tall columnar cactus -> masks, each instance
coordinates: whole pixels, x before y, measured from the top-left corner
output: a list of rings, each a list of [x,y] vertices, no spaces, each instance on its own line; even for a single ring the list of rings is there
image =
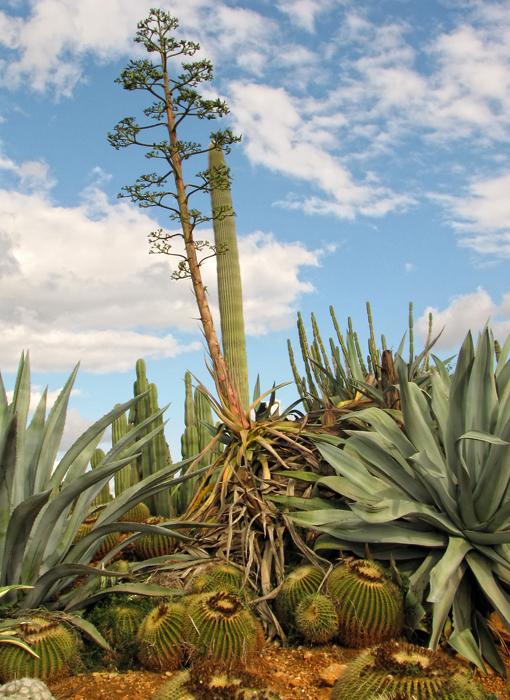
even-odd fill
[[[195,405],[193,395],[192,378],[190,372],[186,372],[184,380],[185,382],[185,429],[181,439],[181,451],[183,460],[199,454],[199,440],[195,410]]]
[[[146,366],[143,358],[136,361],[136,370],[137,378],[134,384],[134,395],[137,396],[150,389],[150,394],[137,402],[130,412],[129,422],[136,426],[150,416],[158,411],[157,390],[155,384],[149,384],[146,375]],[[137,459],[138,478],[146,478],[167,466],[171,463],[170,454],[162,431],[149,444],[145,444],[141,451],[141,456]],[[167,492],[162,492],[157,495],[146,499],[146,504],[153,515],[171,516],[170,498]],[[141,438],[151,430],[162,424],[162,417],[155,420],[140,437]]]
[[[388,578],[381,566],[371,560],[358,560],[342,564],[335,568],[327,580],[327,588],[337,610],[339,621],[339,638],[345,645],[357,648],[382,642],[399,636],[403,630],[404,618],[403,592]]]
[[[139,481],[136,468],[133,464],[128,464],[116,473],[114,479],[115,497],[119,496],[126,490]],[[115,446],[119,440],[123,438],[129,431],[127,416],[123,412],[112,424],[112,446]],[[115,407],[121,406],[118,403]]]
[[[211,189],[211,196],[213,215],[213,225],[217,255],[217,268],[218,290],[223,350],[228,369],[232,377],[237,381],[244,410],[250,405],[248,379],[248,372],[243,311],[241,277],[233,208],[230,188],[223,177],[219,179],[223,181],[223,187]],[[228,171],[222,149],[209,148],[209,168],[221,174]]]
[[[41,617],[33,617],[28,620],[20,620],[17,626],[23,634],[25,640],[39,658],[31,654],[21,647],[9,644],[0,649],[0,680],[6,682],[18,677],[27,676],[44,680],[51,680],[66,675],[77,659],[77,644],[75,638],[63,625],[56,621]]]
[[[112,498],[110,492],[109,483],[106,483],[103,487],[98,495],[94,501],[94,506],[105,505],[109,503]],[[101,463],[105,456],[105,452],[101,449],[97,448],[92,455],[90,462],[91,468],[94,469]]]
[[[376,698],[419,698],[423,700],[481,700],[487,697],[481,687],[446,654],[403,643],[388,642],[373,648],[365,650],[354,659],[336,682],[331,693],[330,700],[372,700]]]

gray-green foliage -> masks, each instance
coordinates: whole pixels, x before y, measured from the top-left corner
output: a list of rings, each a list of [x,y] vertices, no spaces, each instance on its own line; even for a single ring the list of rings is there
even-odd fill
[[[357,398],[369,397],[379,405],[391,406],[390,382],[385,374],[385,353],[388,353],[385,337],[381,335],[381,349],[378,349],[373,326],[370,304],[367,301],[367,310],[369,330],[368,345],[368,354],[364,357],[360,345],[358,335],[353,329],[352,320],[348,317],[348,326],[345,336],[341,333],[332,305],[330,311],[337,339],[329,338],[329,349],[332,357],[329,358],[313,312],[311,316],[313,341],[309,343],[301,314],[299,312],[297,325],[301,354],[305,371],[303,377],[299,372],[290,340],[288,340],[289,355],[295,382],[307,411],[312,411],[330,404],[337,406]],[[425,350],[416,357],[414,353],[412,304],[410,304],[409,319],[409,349],[408,376],[418,382],[426,378],[426,371],[429,366],[429,352],[432,346],[432,317],[429,318],[429,335]],[[403,357],[406,335],[405,333],[394,357]]]
[[[444,364],[435,357],[436,367],[430,370],[430,388],[427,393],[409,379],[405,362],[397,358],[401,411],[388,412],[374,408],[356,412],[356,417],[366,430],[350,431],[346,439],[338,439],[337,445],[318,442],[319,450],[337,474],[319,479],[314,487],[316,496],[324,486],[344,498],[344,509],[317,509],[292,515],[296,523],[322,532],[315,544],[317,550],[342,549],[363,556],[366,542],[376,560],[396,559],[399,570],[409,576],[411,597],[430,609],[432,621],[430,647],[436,649],[448,616],[452,616],[453,630],[448,643],[484,670],[482,656],[501,672],[506,673],[479,609],[480,596],[498,613],[505,626],[510,630],[510,597],[506,591],[510,581],[510,362],[506,361],[510,348],[510,337],[506,342],[494,367],[494,337],[486,327],[475,346],[469,332],[459,353],[455,373],[450,377]]]
[[[27,427],[30,399],[30,368],[28,355],[22,355],[15,384],[12,402],[9,404],[0,376],[0,591],[5,586],[33,586],[21,602],[23,608],[35,608],[43,604],[50,607],[78,606],[86,596],[90,582],[82,584],[69,594],[55,598],[76,576],[86,574],[93,576],[107,575],[96,568],[87,566],[109,532],[168,532],[175,523],[165,523],[164,528],[132,523],[117,523],[117,519],[146,497],[179,483],[188,477],[173,478],[187,463],[169,466],[128,489],[104,508],[90,533],[73,547],[73,541],[94,500],[115,473],[138,456],[140,449],[162,430],[159,426],[131,445],[166,409],[150,416],[116,444],[93,470],[87,471],[91,457],[102,437],[104,429],[145,395],[138,396],[112,410],[81,435],[55,466],[56,459],[65,423],[67,406],[78,368],[74,369],[47,416],[46,411],[47,390],[43,394]],[[9,601],[18,593],[11,591],[6,592],[5,599]],[[107,556],[111,558],[122,548],[122,544]],[[126,543],[136,538],[136,533]]]

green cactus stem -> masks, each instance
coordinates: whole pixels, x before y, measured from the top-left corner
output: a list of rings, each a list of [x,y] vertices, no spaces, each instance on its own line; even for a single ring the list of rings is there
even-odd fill
[[[234,217],[230,187],[224,184],[222,188],[211,188],[211,195],[216,252],[218,290],[222,343],[225,360],[232,379],[237,383],[243,407],[246,411],[250,403],[249,396],[248,371],[244,325],[241,276]],[[214,171],[218,174],[229,174],[222,149],[209,148],[209,166],[214,181]]]
[[[112,499],[109,487],[109,482],[102,487],[102,488],[99,494],[94,500],[94,506],[105,505],[109,503]],[[101,463],[105,456],[105,453],[102,449],[98,448],[93,452],[90,462],[91,468],[94,469]]]
[[[327,581],[327,589],[336,607],[339,620],[339,638],[344,645],[356,648],[373,645],[399,636],[402,632],[404,621],[403,596],[400,590],[385,573],[381,566],[371,560],[358,560],[343,564],[333,570]]]
[[[132,644],[136,637],[137,632],[144,618],[143,613],[137,608],[132,605],[122,604],[116,604],[108,607],[98,626],[99,630],[110,644],[115,648],[121,650],[128,645]]]
[[[330,598],[319,593],[306,596],[299,604],[296,609],[295,616],[296,628],[306,641],[313,644],[325,644],[332,640],[338,630],[338,617],[333,603]]]
[[[190,372],[186,372],[184,377],[185,385],[185,429],[181,439],[181,451],[183,460],[190,458],[199,454],[199,441],[196,416],[195,411],[195,404],[193,396],[192,378]]]
[[[150,533],[137,540],[133,543],[134,550],[137,556],[142,559],[149,559],[160,556],[171,554],[174,550],[178,540],[170,535],[166,536],[161,534]],[[166,520],[161,516],[149,517],[145,522],[150,525],[158,525]]]
[[[11,644],[2,646],[0,650],[0,681],[5,682],[10,681],[18,677],[25,677],[38,678],[44,681],[50,681],[68,674],[78,656],[76,638],[62,625],[57,621],[38,616],[25,620],[20,620],[14,628],[21,632],[24,640],[40,658],[37,658],[22,648]]]
[[[392,699],[403,698],[419,698],[423,700],[480,700],[487,697],[479,685],[446,654],[403,643],[387,642],[359,654],[348,666],[333,687],[330,700],[372,700],[377,697]]]
[[[0,686],[0,699],[19,700],[56,700],[44,682],[40,680],[32,678],[15,679],[4,685]]]
[[[142,523],[146,521],[150,516],[150,512],[147,506],[142,502],[137,504],[118,519],[118,522],[131,522]]]
[[[188,607],[184,625],[184,635],[187,642],[193,647],[197,654],[233,666],[243,666],[261,650],[264,638],[261,626],[251,613],[244,607],[239,598],[225,591],[214,591],[197,596]]]
[[[145,617],[140,626],[137,633],[138,649],[138,658],[144,667],[157,672],[178,669],[181,664],[183,656],[183,625],[185,610],[183,606],[178,603],[162,603]]]
[[[117,472],[114,477],[115,498],[119,496],[126,490],[136,483],[133,477],[137,470],[133,470],[132,465],[128,464]],[[112,423],[112,447],[123,437],[129,432],[127,417],[125,413]],[[117,404],[115,407],[119,406],[121,404]]]
[[[324,577],[323,573],[318,567],[311,565],[306,565],[297,568],[286,576],[282,587],[278,593],[275,600],[275,612],[278,619],[283,626],[288,629],[294,626],[295,622],[295,612],[298,605],[306,596],[318,592]]]

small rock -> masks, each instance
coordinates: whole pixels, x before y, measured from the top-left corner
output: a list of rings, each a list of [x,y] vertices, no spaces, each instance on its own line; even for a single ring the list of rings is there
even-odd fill
[[[278,671],[273,674],[273,678],[277,679],[285,683],[288,682],[289,678],[288,674],[284,673],[285,672]]]
[[[313,657],[313,653],[312,652],[308,650],[309,651],[305,651],[303,655],[303,659],[308,659]]]
[[[344,664],[333,663],[324,669],[319,673],[319,677],[323,684],[327,686],[332,687],[335,682],[345,670],[348,667]]]
[[[289,683],[292,687],[300,687],[303,683],[301,679],[302,678],[294,678],[290,680]]]

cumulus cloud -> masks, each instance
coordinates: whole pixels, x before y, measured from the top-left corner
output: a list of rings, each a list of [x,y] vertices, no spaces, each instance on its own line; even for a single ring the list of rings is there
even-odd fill
[[[502,303],[498,305],[484,289],[479,287],[476,292],[457,296],[453,298],[447,308],[442,310],[432,307],[428,307],[415,325],[415,329],[424,344],[427,339],[429,324],[429,313],[433,314],[433,338],[444,328],[441,336],[434,347],[434,352],[441,351],[456,352],[460,347],[465,337],[470,329],[475,340],[479,331],[483,329],[488,320],[497,340],[503,343],[510,332],[510,292],[504,296]]]
[[[99,0],[35,0],[26,18],[0,11],[0,44],[11,52],[10,60],[5,61],[0,75],[1,83],[12,88],[27,83],[33,89],[40,92],[50,89],[58,96],[70,96],[78,83],[84,79],[84,61],[91,58],[99,62],[115,60],[126,54],[141,54],[143,49],[136,47],[132,41],[137,22],[148,14],[153,0],[134,0],[128,3],[118,0],[108,0],[107,4]],[[229,7],[214,0],[175,0],[161,2],[158,7],[179,18],[180,28],[175,31],[176,38],[184,37],[200,41],[204,50],[199,57],[207,53],[211,59],[236,56],[244,67],[253,72],[262,67],[275,23],[250,9]],[[217,38],[221,35],[221,49]]]
[[[332,9],[335,5],[342,5],[347,4],[348,0],[279,0],[276,7],[282,12],[288,15],[292,23],[305,30],[312,32],[315,30],[315,21],[317,17],[326,13]]]
[[[202,348],[198,329],[196,304],[188,281],[172,281],[171,274],[177,263],[174,257],[148,254],[147,234],[160,227],[145,212],[124,201],[111,203],[96,184],[85,189],[81,205],[73,207],[56,206],[44,193],[0,189],[0,365],[3,370],[14,371],[22,349],[30,349],[39,371],[70,370],[81,358],[82,368],[94,372],[124,371],[132,367],[138,357],[166,358]],[[312,290],[311,286],[299,279],[304,267],[318,264],[320,251],[309,251],[301,244],[282,244],[273,236],[259,232],[240,239],[239,248],[245,286],[245,303],[249,313],[248,333],[261,333],[286,324],[300,295]],[[204,282],[209,289],[211,306],[217,318],[217,288],[214,261],[203,266]],[[199,238],[213,240],[212,230],[202,229]],[[282,275],[284,263],[289,265]]]
[[[506,258],[510,257],[510,172],[499,177],[474,181],[468,188],[467,196],[437,195],[430,195],[435,199],[442,203],[448,213],[450,222],[458,234],[460,245],[474,249],[477,253],[485,255],[495,255]]]
[[[393,193],[388,189],[372,182],[364,183],[355,182],[350,172],[324,145],[331,146],[334,140],[328,130],[321,114],[317,119],[307,113],[307,104],[295,98],[284,89],[246,82],[234,82],[230,88],[232,108],[237,130],[243,133],[245,140],[245,152],[252,162],[301,180],[309,181],[329,195],[328,199],[316,196],[279,203],[291,208],[301,208],[310,213],[332,213],[343,218],[353,218],[358,213],[374,216],[380,216],[392,210],[409,205],[413,201],[410,197]]]

